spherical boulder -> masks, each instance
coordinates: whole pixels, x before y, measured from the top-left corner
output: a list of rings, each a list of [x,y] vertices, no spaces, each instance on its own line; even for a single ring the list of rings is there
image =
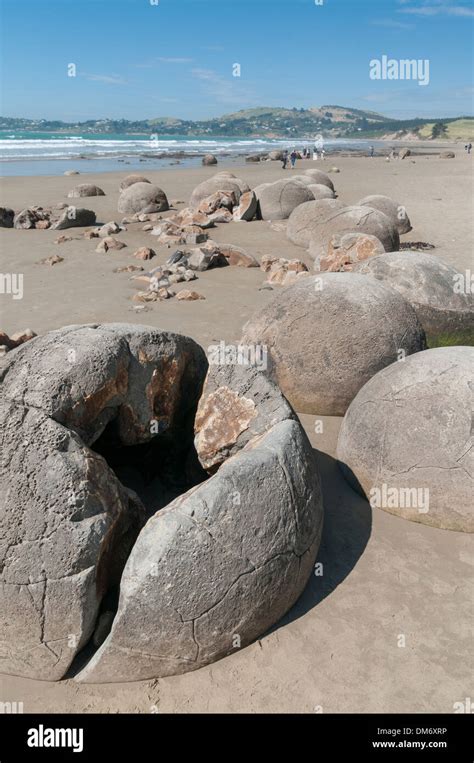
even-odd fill
[[[315,261],[315,270],[319,269],[320,258],[326,255],[330,238],[336,233],[347,232],[359,232],[373,235],[381,241],[385,251],[398,251],[400,242],[398,230],[393,222],[383,213],[370,207],[351,206],[335,210],[324,220],[317,224],[313,224],[311,228],[312,235],[308,251]]]
[[[68,194],[68,198],[76,198],[98,196],[104,196],[105,194],[103,190],[97,186],[92,184],[80,184],[71,190]]]
[[[330,177],[324,172],[320,170],[314,169],[305,170],[304,174],[311,178],[312,183],[325,185],[333,191],[335,191],[333,183]]]
[[[122,575],[117,613],[108,637],[78,677],[79,682],[102,682],[140,680],[193,671],[234,651],[234,635],[239,634],[239,646],[243,647],[278,621],[299,597],[311,573],[320,541],[323,515],[320,482],[311,447],[302,428],[277,388],[254,366],[227,366],[219,356],[219,345],[209,348],[210,371],[196,416],[196,450],[201,463],[212,476],[153,515],[137,539]]]
[[[352,273],[321,273],[320,275],[303,278],[278,292],[263,309],[253,315],[244,328],[242,342],[248,344],[257,343],[267,347],[269,355],[269,374],[279,385],[283,393],[298,412],[336,416],[342,416],[361,387],[378,371],[401,357],[426,349],[425,335],[413,309],[397,292],[374,281]]]
[[[136,182],[124,189],[119,196],[118,205],[118,211],[125,214],[162,212],[169,210],[169,204],[166,195],[162,189],[148,182]]]
[[[238,204],[242,192],[237,179],[222,175],[217,175],[199,184],[193,191],[190,198],[189,206],[193,208],[199,207],[201,202],[208,197],[219,191],[233,191],[235,195],[236,201]]]
[[[451,151],[444,151],[439,154],[440,158],[445,159],[454,159],[455,157],[455,153]]]
[[[300,182],[290,180],[281,180],[259,188],[257,194],[257,189],[253,189],[256,193],[259,204],[259,212],[262,220],[278,220],[287,219],[296,207],[308,201],[314,200],[314,196],[307,186]]]
[[[412,227],[405,207],[388,197],[381,195],[373,195],[362,198],[358,203],[358,206],[367,206],[380,211],[387,215],[397,227],[399,234],[404,234],[411,231]]]
[[[124,178],[120,183],[119,188],[121,192],[135,183],[147,183],[151,184],[151,181],[144,177],[136,174],[131,174]]]
[[[215,156],[211,154],[206,154],[202,159],[202,163],[205,167],[206,166],[216,165],[218,162],[217,158]]]
[[[312,184],[307,185],[313,194],[315,200],[328,199],[332,199],[336,198],[336,194],[326,185],[320,184]]]
[[[431,349],[406,358],[403,362],[394,363],[376,374],[360,391],[348,409],[339,434],[337,456],[343,472],[350,483],[366,495],[372,506],[412,521],[459,532],[474,532],[474,514],[472,497],[474,493],[474,464],[471,413],[473,408],[474,348],[457,346]]]
[[[283,160],[284,151],[280,150],[273,150],[268,153],[268,158],[273,161],[279,161]]]
[[[432,347],[455,344],[460,345],[474,345],[474,298],[470,281],[466,273],[461,273],[435,256],[421,252],[402,251],[382,254],[357,265],[355,271],[375,278],[396,290],[412,305],[425,331],[428,345]]]
[[[313,234],[313,226],[316,230],[319,225],[327,219],[333,211],[345,209],[345,204],[339,200],[333,199],[325,199],[315,200],[314,199],[298,206],[294,209],[289,218],[287,226],[287,236],[295,245],[308,248]]]

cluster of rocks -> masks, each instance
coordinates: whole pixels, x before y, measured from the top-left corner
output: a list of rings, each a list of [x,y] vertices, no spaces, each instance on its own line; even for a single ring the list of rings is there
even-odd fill
[[[96,220],[96,213],[90,210],[69,205],[63,203],[59,203],[53,207],[45,208],[38,206],[27,207],[16,214],[11,208],[0,208],[0,227],[23,229],[50,229],[60,230],[77,227],[83,227],[95,224]]]
[[[4,356],[8,352],[18,347],[38,335],[29,328],[15,333],[10,336],[0,329],[0,357]]]
[[[259,219],[268,220],[283,220],[289,218],[295,209],[304,204],[318,200],[336,200],[336,195],[333,183],[327,174],[318,170],[306,170],[304,174],[291,176],[272,183],[263,183],[254,189],[258,202],[257,215]]]
[[[307,267],[300,259],[294,259],[276,258],[270,255],[264,255],[261,260],[261,269],[268,275],[264,284],[270,285],[288,285],[296,281],[298,278],[310,275]]]
[[[110,324],[67,327],[37,338],[6,356],[2,364],[0,398],[1,492],[5,497],[0,518],[0,609],[0,671],[46,681],[64,678],[76,657],[81,668],[75,680],[94,683],[143,680],[192,671],[234,652],[238,633],[240,649],[262,635],[288,611],[302,593],[314,566],[322,532],[323,504],[318,467],[305,432],[277,387],[253,367],[208,365],[204,351],[190,338],[141,326]],[[126,453],[127,470],[119,467]],[[140,487],[146,474],[147,491]]]

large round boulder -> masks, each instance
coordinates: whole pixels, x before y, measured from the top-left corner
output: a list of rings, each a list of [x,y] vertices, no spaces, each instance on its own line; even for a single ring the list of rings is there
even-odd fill
[[[68,198],[79,198],[83,197],[104,196],[105,194],[103,190],[99,187],[95,185],[91,184],[80,184],[71,190],[68,194]]]
[[[398,251],[400,243],[399,234],[395,224],[383,213],[370,207],[351,206],[335,210],[324,220],[317,224],[313,224],[311,229],[312,235],[309,247],[309,253],[313,257],[315,270],[319,269],[320,258],[327,255],[329,241],[335,233],[350,232],[366,233],[374,236],[380,240],[386,251]]]
[[[254,189],[259,203],[259,216],[264,220],[278,220],[287,219],[296,207],[308,201],[314,200],[314,196],[308,186],[296,180],[294,181],[290,178],[266,185]]]
[[[268,153],[268,158],[273,161],[279,161],[283,160],[284,152],[281,150],[273,150]]]
[[[219,357],[220,345],[209,355],[210,372],[203,392],[208,363],[203,351],[189,338],[141,326],[112,324],[69,327],[44,335],[10,352],[0,366],[1,463],[0,568],[0,671],[45,680],[63,678],[76,656],[81,665],[80,680],[97,682],[132,681],[190,671],[248,644],[274,624],[296,601],[311,574],[321,535],[322,501],[317,467],[306,435],[280,391],[260,370],[260,364],[229,366]]]
[[[307,185],[313,194],[315,200],[328,199],[332,199],[336,198],[336,194],[328,186],[321,184],[312,184]]]
[[[352,273],[322,273],[318,276],[305,277],[278,292],[270,302],[250,319],[244,328],[242,343],[247,344],[259,344],[268,347],[270,376],[278,383],[283,393],[298,412],[325,415],[342,416],[359,390],[375,373],[399,358],[426,349],[425,335],[413,309],[397,292],[370,279]]]
[[[305,170],[304,174],[308,176],[313,184],[321,184],[326,186],[334,192],[334,185],[330,177],[324,172],[320,170],[314,169]]]
[[[474,532],[473,496],[474,492],[474,452],[472,442],[472,412],[474,404],[474,348],[457,346],[432,349],[409,357],[382,370],[362,388],[347,411],[339,435],[337,455],[344,474],[352,485],[366,495],[373,508],[379,508],[409,520],[440,528],[464,532]]]
[[[287,226],[287,237],[295,244],[308,249],[313,233],[313,226],[316,231],[319,225],[327,219],[333,211],[345,209],[345,204],[335,199],[323,199],[313,200],[300,205],[294,209],[289,218]]]
[[[234,192],[237,204],[239,202],[242,191],[240,185],[235,178],[223,175],[216,175],[201,183],[194,189],[190,197],[189,206],[196,209],[201,203],[205,199],[220,191],[229,191]]]
[[[218,162],[217,158],[215,156],[211,154],[206,154],[202,159],[202,163],[205,167],[206,166],[216,165]]]
[[[166,195],[162,189],[148,182],[136,182],[124,189],[119,196],[118,205],[118,211],[125,214],[144,213],[153,213],[166,211],[170,208]]]
[[[151,181],[143,176],[135,174],[131,174],[124,178],[120,183],[119,188],[121,192],[135,183],[147,183],[151,184]]]
[[[412,229],[411,223],[404,206],[393,200],[389,197],[381,195],[372,195],[363,198],[358,202],[358,206],[367,206],[380,211],[389,217],[395,225],[400,235],[410,232]]]
[[[474,345],[474,296],[466,273],[461,273],[435,256],[421,252],[402,251],[382,254],[357,265],[354,269],[358,273],[371,276],[398,291],[413,307],[425,331],[428,345],[432,347],[454,344]]]

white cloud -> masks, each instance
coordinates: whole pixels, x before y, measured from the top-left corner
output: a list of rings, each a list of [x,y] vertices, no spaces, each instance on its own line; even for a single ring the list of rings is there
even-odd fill
[[[414,25],[390,19],[382,19],[378,20],[371,21],[371,25],[376,26],[404,30],[410,30],[414,28]]]
[[[474,10],[464,5],[455,5],[451,4],[450,0],[423,0],[422,5],[407,5],[413,0],[398,0],[405,7],[398,9],[399,14],[400,13],[430,17],[441,15],[446,15],[456,17],[474,17]]]
[[[247,88],[244,93],[243,84],[239,78],[233,77],[231,68],[229,66],[229,74],[227,77],[220,74],[211,69],[197,67],[190,70],[192,77],[201,81],[201,88],[204,95],[211,97],[218,103],[243,107],[257,103],[257,99],[253,93]]]
[[[91,81],[101,82],[107,84],[119,85],[123,85],[128,84],[128,81],[122,77],[118,75],[87,74],[85,73],[81,75]]]

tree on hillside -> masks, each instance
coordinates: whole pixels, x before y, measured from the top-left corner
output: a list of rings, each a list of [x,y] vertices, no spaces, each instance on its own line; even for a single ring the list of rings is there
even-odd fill
[[[446,124],[439,122],[433,125],[431,133],[431,136],[433,139],[442,137],[446,137],[447,133],[447,129],[448,129]]]

